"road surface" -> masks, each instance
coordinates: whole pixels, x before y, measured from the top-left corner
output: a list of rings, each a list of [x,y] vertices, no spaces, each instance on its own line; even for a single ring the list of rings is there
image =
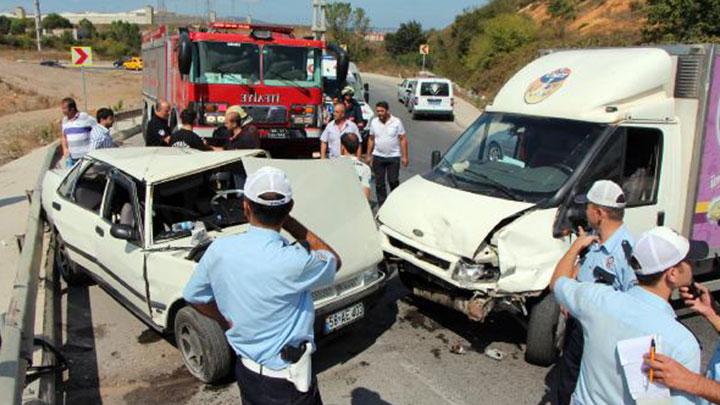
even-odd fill
[[[388,286],[387,292],[362,322],[331,341],[323,341],[314,359],[319,375],[320,390],[326,404],[356,404],[371,405],[394,404],[430,405],[445,404],[547,404],[546,385],[553,370],[527,364],[523,359],[525,333],[515,320],[502,314],[490,316],[484,324],[471,323],[464,316],[449,310],[413,300],[398,280],[394,278]],[[197,404],[207,405],[239,402],[238,387],[231,381],[219,386],[206,386],[198,382],[185,370],[178,351],[166,340],[149,329],[97,287],[69,288],[64,291],[63,320],[66,332],[64,348],[70,364],[66,394],[66,403],[144,404],[150,403]],[[404,121],[410,140],[410,168],[402,172],[402,179],[429,169],[431,151],[445,151],[462,131],[461,125],[467,125],[478,113],[460,102],[457,122],[412,121],[394,97],[396,80],[368,75],[372,104],[382,99],[389,101],[393,112]],[[706,360],[717,337],[698,317],[687,322],[706,345]],[[497,361],[483,355],[485,348],[499,349],[507,355],[503,361]],[[465,354],[452,354],[449,348],[457,343],[466,348]],[[137,144],[138,138],[129,141]]]

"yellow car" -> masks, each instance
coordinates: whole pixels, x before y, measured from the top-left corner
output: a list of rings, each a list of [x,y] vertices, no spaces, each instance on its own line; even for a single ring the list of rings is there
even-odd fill
[[[143,62],[142,58],[138,57],[132,57],[132,58],[128,60],[123,63],[123,67],[127,70],[136,70],[138,71],[143,69]]]

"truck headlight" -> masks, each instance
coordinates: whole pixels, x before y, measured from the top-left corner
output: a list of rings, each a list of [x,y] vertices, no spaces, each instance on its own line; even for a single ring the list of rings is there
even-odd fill
[[[472,283],[482,281],[490,281],[497,280],[500,274],[499,269],[486,264],[480,264],[463,260],[461,260],[455,267],[452,274],[452,279],[462,283]]]

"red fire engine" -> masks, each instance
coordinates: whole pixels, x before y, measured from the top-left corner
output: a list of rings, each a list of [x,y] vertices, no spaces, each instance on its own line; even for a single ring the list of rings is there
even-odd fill
[[[174,129],[178,122],[179,114],[185,108],[195,109],[199,117],[195,132],[204,137],[210,138],[217,127],[223,125],[225,112],[230,105],[241,105],[253,118],[253,122],[260,130],[262,148],[270,152],[273,157],[308,157],[319,150],[323,105],[322,59],[325,49],[338,56],[338,78],[346,79],[349,61],[346,53],[339,47],[327,45],[322,41],[294,37],[292,27],[235,23],[212,23],[207,31],[183,29],[171,35],[164,26],[143,36],[142,55],[144,61],[143,94],[145,106],[144,119],[152,116],[156,102],[161,99],[169,101],[173,107],[169,125]]]

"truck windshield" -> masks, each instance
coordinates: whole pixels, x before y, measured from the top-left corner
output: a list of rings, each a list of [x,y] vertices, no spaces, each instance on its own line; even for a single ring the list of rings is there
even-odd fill
[[[247,43],[203,42],[198,42],[196,49],[195,67],[192,72],[195,72],[194,82],[206,84],[254,84],[260,81],[260,53],[258,45]]]
[[[263,80],[265,85],[272,86],[281,86],[320,87],[321,81],[321,49],[273,45],[263,47]]]
[[[467,129],[449,150],[439,165],[426,176],[430,180],[453,187],[476,193],[535,203],[553,196],[575,171],[605,129],[606,125],[561,119],[536,117],[499,113],[485,113]]]

